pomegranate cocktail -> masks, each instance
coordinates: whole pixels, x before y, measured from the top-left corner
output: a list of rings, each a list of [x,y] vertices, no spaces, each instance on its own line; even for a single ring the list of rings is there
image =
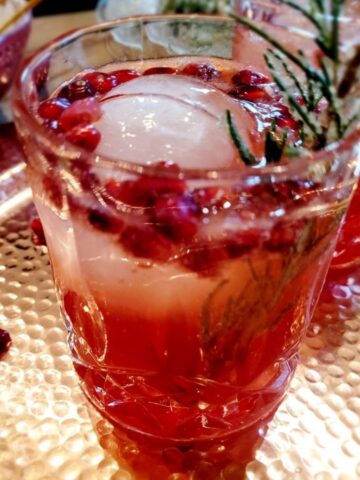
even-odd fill
[[[340,224],[349,201],[355,180],[351,148],[337,148],[296,159],[285,156],[285,144],[297,148],[303,142],[300,122],[291,114],[278,89],[268,75],[231,58],[233,22],[222,18],[160,18],[123,21],[78,32],[38,55],[26,69],[14,101],[19,130],[27,150],[29,177],[39,215],[43,224],[61,307],[69,332],[69,342],[75,366],[88,399],[115,426],[120,454],[127,465],[143,479],[185,478],[195,471],[199,478],[240,478],[285,392],[296,366],[298,346],[306,330],[334,249]],[[205,26],[225,33],[226,45],[208,47],[205,57],[194,38]]]

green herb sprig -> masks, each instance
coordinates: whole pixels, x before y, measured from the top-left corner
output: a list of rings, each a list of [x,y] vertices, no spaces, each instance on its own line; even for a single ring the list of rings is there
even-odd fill
[[[360,45],[354,48],[352,53],[341,53],[339,24],[346,0],[309,0],[308,9],[293,0],[280,0],[280,2],[304,16],[313,26],[315,30],[314,40],[318,48],[318,67],[308,60],[302,51],[295,53],[247,18],[228,12],[230,17],[240,24],[246,27],[268,42],[271,47],[264,55],[266,63],[274,81],[288,105],[293,116],[298,120],[301,127],[303,146],[310,151],[320,149],[341,139],[356,121],[360,120],[359,96],[360,84],[359,68],[360,64]],[[277,137],[272,126],[266,137],[264,156],[269,164],[280,159],[286,149],[286,136],[282,137],[275,146],[274,141]],[[246,164],[249,156],[249,151],[243,140],[239,141],[240,135],[237,131],[230,136],[238,138],[234,145],[241,143],[240,155]],[[235,125],[230,126],[230,118],[227,114],[228,128],[236,129]],[[245,159],[242,153],[245,149],[248,152]],[[275,157],[271,152],[277,151]],[[300,105],[298,98],[303,99]],[[320,102],[323,108],[318,109]],[[301,72],[303,78],[298,78]]]
[[[227,0],[166,0],[164,5],[162,9],[163,13],[185,13],[183,14],[200,13],[213,14],[220,13],[226,4],[228,3]]]

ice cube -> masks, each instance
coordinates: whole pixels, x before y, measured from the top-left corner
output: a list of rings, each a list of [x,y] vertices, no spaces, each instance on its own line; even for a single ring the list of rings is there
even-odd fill
[[[235,149],[225,122],[225,111],[230,110],[245,142],[251,143],[252,134],[256,131],[255,119],[246,110],[223,92],[199,80],[176,75],[152,75],[138,78],[115,88],[104,98],[102,103],[103,117],[95,124],[103,137],[96,152],[103,155],[141,164],[150,164],[162,161],[173,161],[183,168],[197,168],[216,169],[243,165]]]

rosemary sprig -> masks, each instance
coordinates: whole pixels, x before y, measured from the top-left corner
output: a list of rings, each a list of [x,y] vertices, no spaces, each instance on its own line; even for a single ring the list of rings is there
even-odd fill
[[[340,19],[346,0],[309,0],[309,6],[305,7],[295,0],[280,0],[281,3],[300,14],[310,22],[315,29],[315,36],[314,40],[319,49],[318,67],[308,60],[302,51],[295,53],[291,51],[279,41],[249,19],[228,11],[230,17],[240,24],[248,28],[262,38],[272,46],[264,55],[266,63],[271,73],[275,83],[287,102],[292,113],[300,122],[304,147],[310,150],[320,149],[333,142],[340,140],[347,131],[360,118],[360,109],[355,98],[351,98],[351,94],[358,95],[360,87],[359,71],[360,63],[360,45],[356,47],[353,56],[349,59],[340,54]],[[269,130],[265,144],[266,150],[276,136],[274,132]],[[274,159],[265,152],[265,159]],[[298,98],[302,98],[303,106],[298,103]],[[319,111],[318,106],[321,101],[323,108]],[[303,79],[299,78],[299,69],[303,75]],[[284,144],[282,154],[287,151]],[[325,5],[329,3],[329,10]]]
[[[267,54],[265,54],[265,60],[269,69],[272,73],[273,79],[280,91],[284,94],[287,101],[292,110],[296,112],[300,117],[304,124],[307,125],[316,140],[314,147],[317,148],[321,148],[325,146],[326,142],[323,131],[319,127],[311,117],[309,114],[309,110],[311,109],[311,104],[307,103],[308,107],[307,109],[302,107],[281,78],[276,73],[276,68],[271,58],[271,55],[276,57],[277,55],[273,50],[269,50]],[[305,99],[308,103],[308,100],[305,96]]]
[[[163,13],[198,13],[215,14],[220,12],[226,0],[166,0],[163,9]]]
[[[285,148],[287,140],[288,133],[286,129],[281,135],[278,139],[275,120],[273,120],[271,128],[266,134],[265,143],[265,158],[268,164],[274,163],[278,163],[281,159],[283,155]]]
[[[228,126],[229,132],[234,144],[238,151],[240,156],[246,165],[253,166],[257,164],[258,162],[254,155],[250,151],[242,139],[233,120],[232,114],[231,114],[230,110],[226,110],[226,121]]]

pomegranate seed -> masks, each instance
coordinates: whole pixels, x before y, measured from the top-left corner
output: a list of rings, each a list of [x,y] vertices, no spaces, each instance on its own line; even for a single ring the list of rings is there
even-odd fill
[[[59,123],[57,120],[44,120],[43,125],[47,128],[55,132],[56,133],[62,133],[62,129],[60,128]]]
[[[181,263],[185,268],[204,276],[210,276],[216,274],[222,262],[229,258],[227,251],[224,245],[211,244],[199,246],[195,249],[191,250],[184,256],[180,258]]]
[[[137,71],[135,70],[126,69],[122,69],[124,70],[119,70],[111,72],[112,77],[114,77],[116,85],[121,85],[119,84],[125,83],[133,79],[137,78],[142,75]]]
[[[244,69],[235,74],[232,78],[232,83],[237,86],[246,85],[261,85],[270,83],[270,79],[266,76],[258,72],[248,69]]]
[[[33,243],[37,246],[46,246],[46,241],[42,224],[39,218],[34,218],[32,221],[30,226],[33,234]]]
[[[300,106],[304,106],[305,104],[305,99],[300,95],[294,95],[294,97],[296,101]]]
[[[253,85],[243,85],[237,87],[229,92],[229,95],[236,99],[241,100],[245,100],[251,102],[262,102],[271,100],[271,96],[264,88]]]
[[[183,455],[182,453],[178,448],[174,447],[170,447],[162,451],[162,455],[161,453],[162,458],[166,464],[173,466],[175,468],[180,469],[181,467]]]
[[[95,127],[91,125],[79,125],[66,133],[65,138],[73,144],[77,146],[85,149],[89,151],[94,151],[97,147],[101,139],[101,135],[99,131]]]
[[[174,193],[179,194],[183,193],[185,190],[185,182],[180,179],[163,178],[159,178],[147,176],[143,176],[136,182],[138,190],[149,198],[154,199],[161,195]]]
[[[98,93],[104,94],[107,93],[114,88],[117,84],[117,80],[115,76],[100,72],[92,72],[84,75],[83,79],[89,82],[90,86]]]
[[[219,76],[219,72],[213,65],[209,64],[199,64],[193,63],[195,64],[189,64],[184,67],[180,72],[182,75],[193,76],[207,81]]]
[[[162,233],[176,242],[187,242],[193,239],[193,238],[197,232],[197,223],[194,217],[194,211],[195,207],[190,198],[185,196],[179,196],[175,197],[164,197],[160,198],[155,202],[153,215],[156,226]]]
[[[119,201],[132,206],[143,207],[152,206],[158,197],[165,194],[182,194],[185,190],[185,182],[179,179],[170,179],[146,176],[142,176],[138,180],[132,181],[116,182],[115,180],[111,180],[106,184],[105,189],[111,200]],[[174,169],[176,171],[177,166],[169,166],[169,169]]]
[[[140,196],[136,188],[136,182],[132,181],[117,182],[117,181],[113,179],[106,183],[104,197],[105,195],[105,200],[109,200],[111,203],[115,202],[120,202],[124,203],[128,205],[137,206],[146,206],[146,199],[143,199],[141,193]]]
[[[166,74],[174,74],[176,73],[176,69],[169,67],[154,67],[148,69],[143,72],[143,75],[147,75]]]
[[[151,227],[144,225],[143,227],[129,226],[124,229],[120,237],[120,240],[124,248],[136,257],[145,258],[160,262],[167,261],[171,253],[172,245],[170,241]]]
[[[58,96],[67,98],[70,102],[94,96],[96,92],[94,88],[90,84],[87,80],[82,79],[78,79],[63,87],[60,92]]]
[[[97,207],[98,208],[93,208],[89,210],[88,215],[88,219],[91,225],[97,229],[105,232],[116,233],[120,233],[123,228],[123,221],[105,211],[105,209]]]
[[[309,203],[314,197],[317,193],[319,186],[317,186],[315,182],[310,181],[298,180],[290,180],[274,184],[271,186],[269,188],[273,197],[276,201],[287,202],[295,201],[295,202],[303,204]]]
[[[231,239],[226,242],[226,246],[228,254],[230,258],[236,258],[245,254],[259,247],[263,242],[270,237],[262,230],[253,229],[249,229],[240,233],[234,238]]]
[[[0,358],[2,358],[8,351],[11,343],[11,339],[10,335],[6,330],[0,329]]]
[[[44,190],[47,196],[50,201],[57,209],[61,210],[63,206],[63,196],[59,182],[49,175],[45,175],[42,181]]]
[[[178,174],[180,174],[181,171],[179,166],[175,163],[171,161],[160,161],[153,165],[157,168],[166,170],[166,171]]]
[[[197,469],[200,463],[201,463],[202,457],[201,453],[197,450],[190,450],[184,454],[183,459],[183,468],[187,470],[193,470]]]
[[[99,186],[99,180],[97,176],[91,171],[91,166],[87,162],[81,161],[73,161],[71,167],[72,172],[77,178],[80,182],[82,189],[88,191],[92,191]]]
[[[58,97],[59,98],[52,98],[41,103],[38,109],[38,113],[40,117],[44,119],[49,121],[58,120],[60,116],[71,104],[67,99]]]
[[[197,207],[197,212],[201,214],[216,213],[226,207],[226,203],[230,206],[233,200],[231,194],[223,189],[218,187],[205,187],[207,188],[197,189],[192,192],[192,196],[193,200]]]
[[[293,118],[290,112],[288,107],[285,105],[278,105],[277,104],[276,109],[277,110],[273,116],[278,127],[291,130],[297,132],[299,129],[299,125],[297,121]],[[302,97],[299,97],[300,100],[302,100]]]
[[[96,121],[100,118],[102,113],[100,106],[98,102],[95,98],[89,98],[76,101],[68,108],[62,113],[59,119],[59,125],[63,131],[68,131],[79,125],[84,125],[89,124]]]
[[[287,129],[292,131],[297,132],[299,128],[299,124],[298,123],[290,114],[287,115],[280,115],[276,117],[275,116],[275,121],[276,125],[280,128]]]
[[[297,235],[297,230],[294,225],[286,225],[282,222],[278,222],[272,229],[270,240],[264,245],[271,251],[285,251],[294,245],[296,241]]]

